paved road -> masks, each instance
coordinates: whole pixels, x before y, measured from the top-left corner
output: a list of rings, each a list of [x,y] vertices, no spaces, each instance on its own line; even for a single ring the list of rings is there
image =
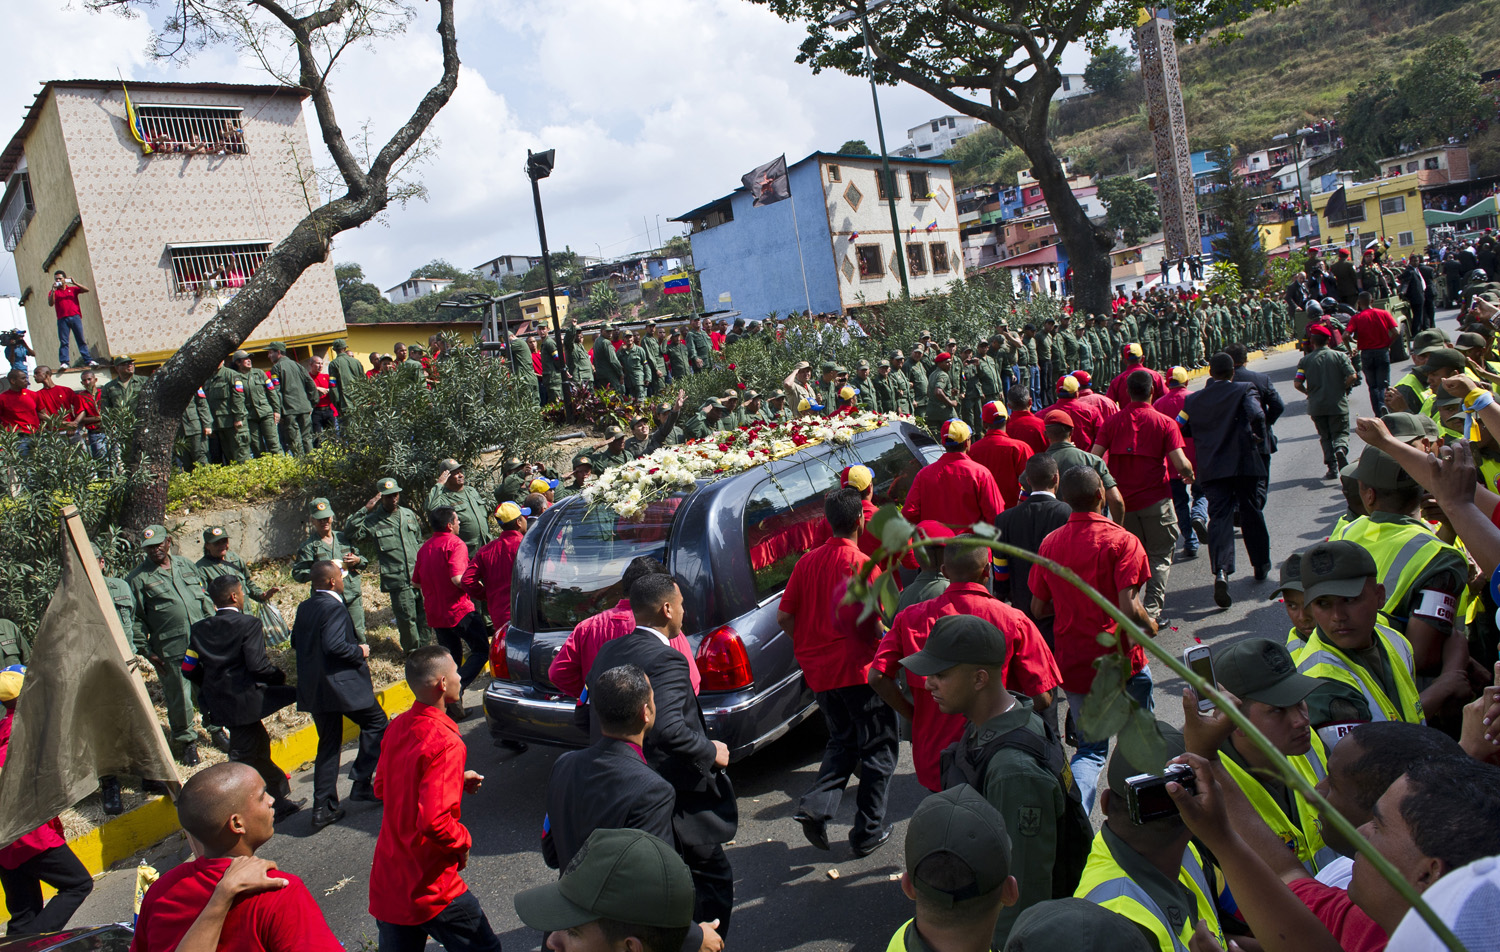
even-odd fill
[[[855,860],[841,839],[848,827],[834,825],[832,853],[820,853],[805,842],[792,818],[797,795],[811,783],[820,760],[823,732],[816,718],[763,753],[731,769],[740,798],[740,836],[728,851],[736,873],[737,904],[730,948],[738,950],[881,950],[911,909],[897,885],[905,822],[922,798],[905,745],[890,799],[890,817],[902,819],[890,844],[870,857]],[[519,756],[493,747],[479,715],[462,724],[470,752],[470,767],[486,775],[484,790],[466,800],[465,821],[475,836],[467,877],[509,950],[537,949],[539,936],[521,926],[510,902],[515,891],[554,877],[541,861],[538,844],[546,781],[556,753],[540,747]],[[368,873],[379,817],[377,804],[350,804],[348,819],[310,838],[306,812],[286,822],[262,854],[301,876],[317,896],[334,931],[350,949],[375,948],[373,922],[367,913]],[[1252,362],[1252,368],[1270,373],[1288,407],[1277,430],[1281,448],[1273,459],[1267,516],[1276,560],[1323,537],[1344,506],[1335,484],[1320,479],[1323,469],[1319,446],[1301,396],[1291,386],[1297,355],[1289,351]],[[1238,573],[1231,579],[1232,608],[1220,611],[1213,603],[1207,554],[1173,567],[1166,610],[1174,625],[1160,640],[1176,653],[1195,641],[1219,645],[1250,634],[1278,636],[1288,627],[1282,606],[1267,599],[1274,582],[1255,583],[1241,547]],[[133,871],[106,873],[75,921],[81,923],[128,918]],[[1179,680],[1158,679],[1156,697],[1161,717],[1181,724]],[[160,870],[172,866],[185,851],[179,839],[160,846],[148,857]],[[296,797],[310,796],[310,774],[300,770],[294,779]],[[1352,397],[1354,413],[1368,413],[1368,398],[1362,389]],[[839,820],[847,824],[854,806],[847,797]],[[477,692],[468,699],[477,708]]]

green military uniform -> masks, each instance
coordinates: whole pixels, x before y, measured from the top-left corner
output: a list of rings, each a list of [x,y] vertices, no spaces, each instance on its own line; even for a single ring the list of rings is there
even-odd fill
[[[598,389],[612,388],[618,393],[624,393],[623,369],[612,342],[603,332],[593,342],[593,370],[595,383]]]
[[[1348,391],[1344,382],[1355,373],[1347,353],[1329,346],[1323,346],[1315,349],[1300,360],[1296,374],[1303,382],[1307,396],[1307,412],[1313,421],[1322,445],[1324,460],[1331,474],[1346,461],[1348,445]]]
[[[134,599],[129,583],[124,579],[111,576],[104,576],[104,581],[118,616],[123,632],[127,638],[134,641],[135,621]]]
[[[221,366],[208,380],[206,390],[215,433],[224,462],[244,462],[252,459],[248,425],[248,408],[245,377],[227,366]]]
[[[926,421],[930,427],[936,427],[954,416],[956,411],[945,401],[938,396],[939,390],[950,399],[954,398],[953,390],[954,385],[949,372],[940,368],[932,373],[927,379]]]
[[[618,354],[626,392],[632,399],[639,400],[646,398],[646,389],[651,373],[649,356],[643,348],[632,343],[622,348]]]
[[[980,392],[980,382],[981,368],[988,369],[984,358],[976,358],[972,364],[968,363],[964,364],[960,384],[963,393],[959,415],[973,430],[978,431],[977,420],[979,416],[981,399]]]
[[[564,330],[564,339],[567,361],[574,382],[581,386],[593,389],[595,378],[589,350],[583,343],[576,325],[570,321]]]
[[[669,340],[665,350],[670,374],[675,379],[681,380],[691,372],[690,359],[691,348],[687,340],[678,334],[678,339],[674,341]]]
[[[320,397],[309,373],[301,364],[287,356],[286,344],[274,341],[267,350],[280,354],[271,371],[275,375],[282,402],[282,424],[285,428],[285,439],[281,441],[284,450],[299,456],[311,451],[310,421],[312,410]]]
[[[207,553],[194,564],[201,582],[205,588],[212,579],[222,576],[230,575],[240,578],[246,598],[259,602],[267,601],[267,594],[252,581],[250,569],[243,559],[234,552],[226,550],[224,557],[220,559],[211,558]],[[205,549],[210,542],[227,539],[227,534],[223,527],[213,526],[204,530],[203,537]]]
[[[208,445],[213,426],[213,418],[204,388],[199,388],[190,399],[181,423],[181,434],[185,442],[183,461],[185,470],[208,464]],[[205,429],[210,432],[205,435]]]
[[[715,398],[707,402],[696,412],[685,419],[681,425],[683,437],[688,441],[705,438],[711,435],[715,424],[707,419],[708,410],[723,405]]]
[[[19,627],[12,620],[0,618],[0,668],[29,663],[31,652],[30,642],[22,635]]]
[[[316,531],[299,547],[291,567],[291,578],[298,583],[310,583],[312,566],[319,561],[332,561],[339,564],[345,576],[343,598],[352,620],[360,643],[367,642],[360,573],[368,565],[367,561],[350,543],[346,533],[334,530],[331,540],[325,541]],[[333,517],[332,505],[327,498],[315,498],[309,505],[309,518],[315,520]],[[344,556],[353,553],[359,560],[352,569],[345,565]]]
[[[489,509],[477,490],[472,485],[465,485],[462,490],[451,488],[451,476],[448,485],[433,484],[426,501],[426,512],[442,506],[452,507],[460,518],[458,536],[468,548],[470,558],[482,546],[493,539],[489,524]],[[450,474],[460,469],[455,460],[446,460],[441,466]]]
[[[589,454],[594,472],[601,473],[610,468],[621,465],[634,458],[628,454],[625,448],[623,431],[617,426],[610,426],[606,431],[607,443],[596,448]]]
[[[509,501],[518,502],[526,495],[526,487],[528,478],[519,471],[525,466],[519,458],[511,457],[502,466],[503,477],[495,492],[495,498],[497,504]]]
[[[867,360],[861,360],[858,364],[855,378],[850,381],[851,385],[858,391],[855,400],[856,405],[862,410],[875,413],[881,412],[889,407],[889,403],[883,403],[880,397],[876,383],[876,379],[869,374],[869,364]]]
[[[545,333],[540,340],[540,350],[542,371],[541,380],[541,400],[544,405],[553,403],[559,400],[562,394],[563,372],[565,368],[565,358],[553,336]]]
[[[277,415],[282,412],[282,397],[271,378],[262,370],[252,367],[239,371],[245,382],[245,400],[248,412],[248,431],[252,451],[259,455],[279,454],[282,450],[278,430]],[[238,351],[247,361],[250,355]]]
[[[172,743],[183,746],[196,743],[197,735],[193,729],[194,713],[190,684],[182,673],[182,661],[187,652],[191,625],[215,613],[215,609],[204,592],[201,578],[193,563],[183,556],[171,555],[166,565],[159,568],[148,556],[127,577],[134,604],[133,640],[138,653],[153,656],[163,692]],[[150,526],[143,532],[142,545],[147,546],[170,541],[164,526]],[[212,734],[216,728],[205,722],[204,728]]]
[[[904,372],[910,384],[914,416],[925,418],[926,412],[928,389],[928,375],[922,361],[915,355],[912,359],[908,360]]]
[[[640,345],[645,351],[650,371],[648,377],[648,393],[655,394],[661,393],[667,382],[664,348],[654,333],[644,337]]]
[[[711,364],[713,351],[712,341],[708,333],[700,328],[689,329],[688,336],[690,357],[695,360],[700,361],[702,366],[706,368]]]
[[[875,394],[875,400],[882,412],[910,412],[909,407],[905,410],[900,410],[899,403],[899,393],[896,387],[896,377],[890,373],[890,362],[886,360],[881,360],[878,365],[877,374],[870,382]]]
[[[381,587],[390,597],[403,651],[409,652],[433,641],[433,633],[427,623],[420,591],[412,584],[412,575],[418,551],[425,536],[421,521],[411,510],[398,504],[389,513],[380,501],[371,507],[358,510],[349,517],[344,528],[347,538],[357,543],[372,542],[376,545]],[[395,478],[384,478],[377,484],[380,495],[386,497],[400,493],[401,489]]]
[[[346,343],[342,338],[334,341],[332,346],[336,354],[328,368],[333,404],[341,418],[353,411],[355,403],[354,398],[358,390],[367,380],[363,366],[357,358],[348,353]]]
[[[100,389],[99,403],[101,411],[108,411],[126,407],[133,413],[143,385],[138,376],[132,375],[129,379],[123,381],[117,377],[104,384]],[[134,362],[129,357],[118,357],[112,362],[115,367],[125,366]]]

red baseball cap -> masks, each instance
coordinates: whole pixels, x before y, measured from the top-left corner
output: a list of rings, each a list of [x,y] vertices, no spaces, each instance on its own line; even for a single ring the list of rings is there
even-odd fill
[[[1082,388],[1087,388],[1091,387],[1092,381],[1091,375],[1087,371],[1077,370],[1071,374],[1079,383]]]
[[[1075,425],[1074,420],[1067,411],[1060,409],[1051,409],[1043,416],[1044,425],[1062,425],[1072,429]]]
[[[983,404],[981,408],[981,412],[982,424],[987,427],[997,418],[1008,418],[1008,412],[1005,404],[999,401],[990,401]]]
[[[932,520],[923,520],[916,525],[915,534],[927,539],[953,538],[957,535],[953,530],[943,523]],[[910,569],[916,570],[922,568],[916,558],[914,550],[909,550],[903,554],[901,561],[902,565]],[[929,554],[929,561],[939,561],[937,552],[932,547],[928,547],[924,550]]]

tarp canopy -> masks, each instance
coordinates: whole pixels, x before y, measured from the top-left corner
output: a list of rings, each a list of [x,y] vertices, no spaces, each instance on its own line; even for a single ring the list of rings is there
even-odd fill
[[[1500,197],[1490,196],[1459,211],[1452,212],[1435,209],[1427,209],[1423,211],[1424,223],[1429,227],[1437,225],[1457,223],[1483,217],[1500,215]]]

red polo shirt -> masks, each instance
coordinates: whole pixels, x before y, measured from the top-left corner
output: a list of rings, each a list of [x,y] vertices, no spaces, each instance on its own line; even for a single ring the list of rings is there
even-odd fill
[[[1189,392],[1186,386],[1169,389],[1166,395],[1153,403],[1153,408],[1171,420],[1176,421],[1182,409]],[[1196,467],[1197,462],[1194,441],[1191,437],[1183,436],[1185,452],[1190,462]]]
[[[59,818],[55,817],[0,850],[0,868],[13,871],[27,861],[52,848],[67,846],[63,827]],[[11,708],[0,721],[0,765],[4,764],[8,754],[8,748],[14,723],[15,710]]]
[[[1142,543],[1132,533],[1099,514],[1074,512],[1066,523],[1043,539],[1038,554],[1075,572],[1111,603],[1117,604],[1120,590],[1141,585],[1150,577],[1149,563]],[[1028,579],[1034,597],[1052,604],[1054,611],[1054,650],[1066,691],[1086,694],[1095,676],[1094,659],[1114,649],[1100,645],[1096,637],[1102,632],[1115,633],[1117,626],[1110,616],[1066,582],[1041,565],[1035,565]],[[1132,673],[1139,672],[1148,662],[1141,646],[1131,643],[1128,648]]]
[[[54,306],[56,319],[60,320],[70,317],[80,315],[79,295],[85,291],[77,285],[69,284],[59,288],[55,287],[50,289],[48,295],[49,303]]]
[[[972,445],[969,451],[971,459],[983,466],[992,474],[1007,509],[1017,505],[1020,492],[1019,477],[1034,451],[1027,444],[1008,436],[1005,429],[990,429],[983,438]]]
[[[627,598],[619,601],[615,606],[579,622],[568,636],[551,663],[548,673],[549,681],[576,699],[580,697],[599,650],[606,642],[630,633],[637,627]],[[696,664],[692,648],[686,637],[680,633],[671,639],[670,645],[687,659],[693,691],[696,695],[700,688],[701,676]]]
[[[383,802],[382,818],[370,873],[370,914],[380,921],[401,925],[419,925],[432,919],[467,889],[458,869],[459,861],[472,845],[471,835],[460,820],[466,749],[457,727],[441,708],[419,703],[392,720],[384,733],[374,779],[374,792]]]
[[[433,628],[453,628],[475,608],[467,593],[452,581],[453,577],[464,575],[468,566],[467,546],[453,532],[445,530],[434,534],[420,547],[413,570],[412,581],[422,593],[426,617]]]
[[[854,541],[832,537],[797,561],[781,597],[778,609],[795,617],[791,638],[795,655],[809,687],[816,693],[865,683],[880,637],[878,630],[865,626],[854,627],[837,617],[848,580],[858,574],[868,559]],[[871,578],[878,578],[880,570],[874,569]]]
[[[1107,397],[1121,407],[1130,401],[1127,388],[1127,381],[1129,376],[1136,371],[1144,371],[1152,377],[1152,400],[1159,399],[1165,395],[1166,389],[1165,381],[1158,372],[1139,363],[1130,367],[1116,376],[1109,385],[1106,393]]]
[[[1124,498],[1126,512],[1137,511],[1171,498],[1171,487],[1166,457],[1173,449],[1184,449],[1184,441],[1175,419],[1168,418],[1145,402],[1133,402],[1107,421],[1096,436],[1095,445],[1104,447],[1106,462]]]
[[[876,652],[873,667],[886,677],[895,678],[900,671],[899,660],[921,650],[935,622],[944,615],[966,614],[984,618],[1006,634],[1005,687],[1032,697],[1057,688],[1063,679],[1052,653],[1036,627],[1025,615],[991,595],[982,585],[974,583],[954,583],[939,596],[899,611]],[[924,686],[925,678],[905,672],[913,693],[912,756],[919,782],[932,791],[941,791],[940,753],[962,734],[966,721],[962,715],[944,715]]]
[[[1030,447],[1034,454],[1044,452],[1047,446],[1044,423],[1041,417],[1029,410],[1015,412],[1010,415],[1006,429],[1008,436],[1024,443]]]
[[[1357,346],[1361,352],[1388,348],[1392,340],[1392,332],[1396,327],[1396,322],[1392,314],[1386,310],[1370,307],[1352,316],[1347,325],[1346,333],[1355,337]]]
[[[469,594],[484,599],[491,619],[493,632],[502,634],[509,623],[511,612],[511,588],[516,556],[524,534],[519,529],[502,530],[498,537],[478,550],[463,572],[463,586]]]
[[[1005,507],[1005,502],[990,471],[961,451],[946,452],[936,461],[922,468],[914,477],[902,513],[912,524],[928,519],[941,522],[955,529],[967,529],[978,521],[991,522]]]
[[[279,868],[269,873],[269,877],[287,880],[286,887],[241,897],[233,902],[223,924],[218,950],[227,952],[343,952],[344,948],[331,931],[313,896],[300,878]],[[130,948],[132,952],[165,952],[176,949],[209,901],[216,886],[230,865],[231,858],[204,858],[180,864],[165,873],[145,892]]]
[[[18,391],[10,388],[0,392],[0,425],[9,430],[27,434],[34,433],[38,430],[40,423],[36,399],[32,391],[25,389]]]
[[[47,387],[31,392],[40,415],[47,415],[68,414],[71,409],[73,401],[73,391],[68,387],[55,384],[51,387]]]
[[[1068,413],[1074,422],[1072,441],[1075,445],[1086,451],[1093,445],[1098,429],[1102,426],[1105,416],[1101,407],[1077,397],[1067,397],[1058,399],[1051,409],[1061,409]]]

